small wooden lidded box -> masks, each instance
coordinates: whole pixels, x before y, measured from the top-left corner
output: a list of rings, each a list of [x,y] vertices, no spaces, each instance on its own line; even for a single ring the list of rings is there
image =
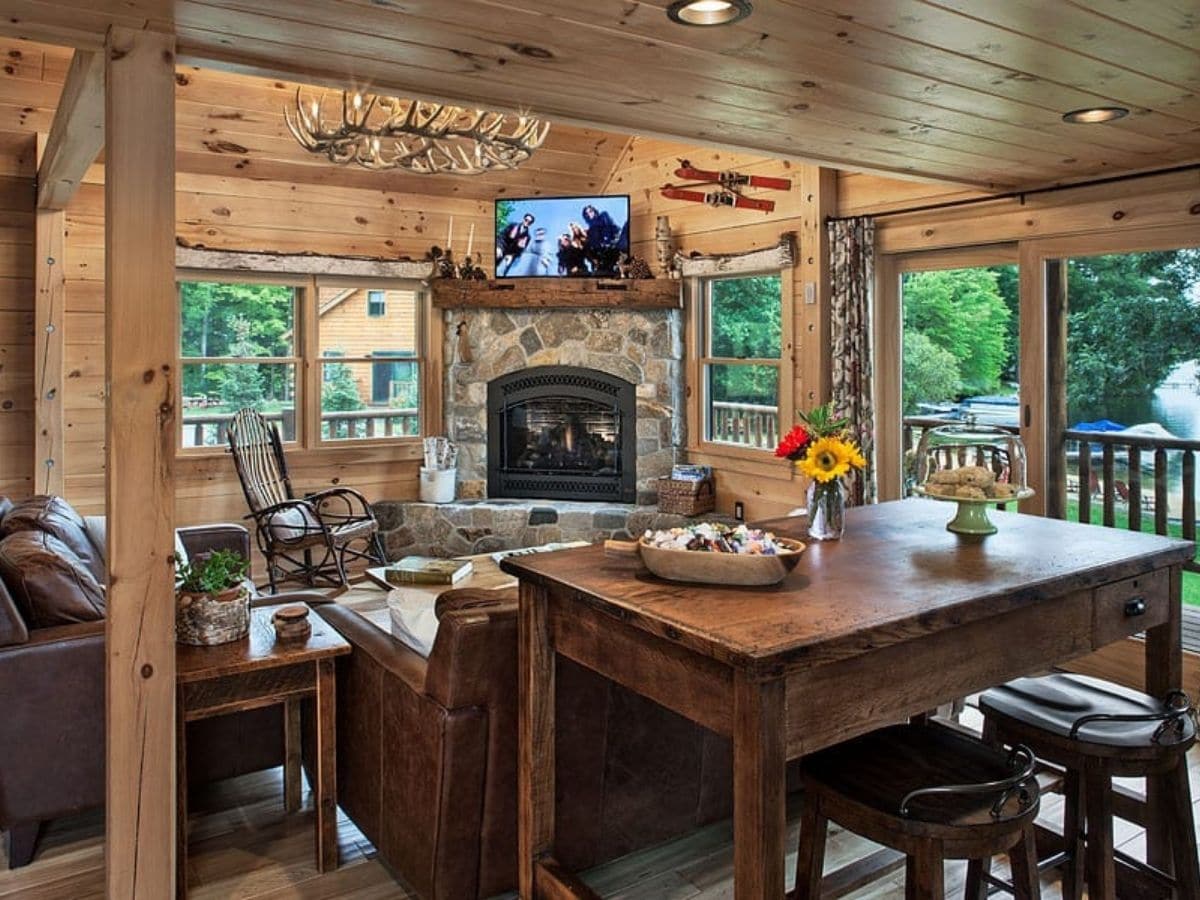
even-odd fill
[[[715,509],[715,486],[712,478],[708,477],[700,480],[678,480],[665,476],[658,479],[658,508],[660,512],[688,516],[693,516],[711,512]]]
[[[277,637],[279,641],[296,642],[306,641],[312,635],[312,624],[308,621],[309,609],[303,605],[289,605],[277,609],[272,618]]]

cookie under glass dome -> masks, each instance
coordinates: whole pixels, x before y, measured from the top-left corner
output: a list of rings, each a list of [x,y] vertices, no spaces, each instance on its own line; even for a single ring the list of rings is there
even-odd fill
[[[1027,483],[1027,458],[1024,444],[1019,436],[994,426],[982,425],[967,421],[928,429],[922,434],[912,464],[911,476],[916,494],[936,499],[958,503],[958,514],[947,526],[949,530],[966,534],[991,534],[997,530],[986,514],[988,505],[1011,503],[1034,495]]]

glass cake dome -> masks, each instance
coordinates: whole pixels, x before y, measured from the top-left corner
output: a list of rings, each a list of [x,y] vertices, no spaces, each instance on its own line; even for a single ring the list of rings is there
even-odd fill
[[[950,531],[969,534],[990,534],[997,531],[985,512],[988,505],[1011,503],[1034,495],[1027,483],[1027,454],[1020,436],[995,426],[977,424],[970,418],[963,422],[944,425],[926,430],[921,437],[913,459],[910,473],[915,493],[938,500],[959,502],[958,516],[947,525]]]

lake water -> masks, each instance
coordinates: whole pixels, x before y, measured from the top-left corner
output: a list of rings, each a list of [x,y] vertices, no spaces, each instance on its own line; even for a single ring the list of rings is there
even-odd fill
[[[1150,422],[1157,422],[1177,437],[1188,439],[1200,439],[1200,383],[1197,379],[1199,368],[1195,361],[1179,365],[1147,401],[1127,406],[1117,406],[1108,410],[1107,417],[1128,426]]]

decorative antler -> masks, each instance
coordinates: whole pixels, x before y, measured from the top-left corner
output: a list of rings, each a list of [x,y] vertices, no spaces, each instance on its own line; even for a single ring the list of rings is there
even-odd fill
[[[342,92],[340,122],[328,122],[324,116],[325,94],[306,102],[301,87],[296,92],[294,112],[284,108],[286,126],[301,146],[338,164],[355,163],[372,170],[402,168],[418,174],[454,173],[467,175],[502,169],[513,169],[525,161],[546,139],[550,123],[519,114],[514,124],[506,114],[424,101]]]

